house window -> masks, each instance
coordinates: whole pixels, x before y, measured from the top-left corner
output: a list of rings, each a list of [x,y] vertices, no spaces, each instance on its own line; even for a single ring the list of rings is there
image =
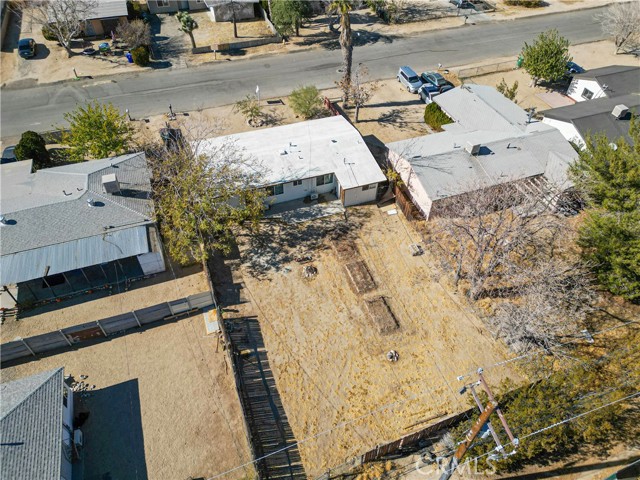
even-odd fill
[[[282,195],[284,192],[283,184],[280,184],[271,186],[265,188],[268,197],[269,196]]]
[[[161,8],[170,6],[169,5],[169,0],[156,0],[157,7]]]
[[[293,181],[293,186],[298,186],[302,185],[302,180],[297,180]]]
[[[333,183],[333,174],[329,174],[321,175],[317,177],[316,178],[316,186],[328,185]]]
[[[366,185],[362,187],[362,191],[366,191],[370,189],[375,189],[377,186],[377,184],[369,184],[371,185]]]
[[[582,98],[589,100],[593,98],[594,93],[586,88],[585,88],[581,94]]]

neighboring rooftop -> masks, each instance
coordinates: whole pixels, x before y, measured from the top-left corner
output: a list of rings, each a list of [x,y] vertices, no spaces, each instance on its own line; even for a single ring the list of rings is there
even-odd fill
[[[576,157],[576,152],[557,129],[536,120],[530,120],[527,112],[490,87],[475,85],[465,85],[436,96],[435,101],[455,122],[443,126],[443,132],[387,144],[388,149],[408,161],[432,201],[467,192],[471,189],[481,188],[521,179],[542,175],[560,191],[571,185],[566,173],[568,166]],[[467,150],[473,146],[479,147],[478,154],[472,154]]]
[[[252,157],[257,168],[264,169],[263,186],[290,182],[294,180],[309,178],[333,172],[343,189],[347,189],[385,181],[385,177],[358,131],[342,115],[330,117],[210,139],[199,144],[199,153],[206,154],[216,148],[229,142],[234,142]]]
[[[621,137],[625,138],[629,143],[633,141],[628,134],[631,116],[640,114],[640,92],[623,96],[610,98],[604,97],[553,109],[542,112],[546,118],[572,123],[584,140],[590,134],[604,134],[609,140],[614,141]],[[623,105],[629,109],[628,113],[618,118],[611,113],[617,105]]]
[[[97,0],[94,7],[87,17],[88,20],[95,19],[102,19],[125,16],[125,18],[128,14],[126,0]]]
[[[604,90],[608,98],[622,96],[632,93],[640,93],[640,67],[636,66],[630,66],[614,65],[590,70],[573,76],[573,80],[580,79],[595,80]]]
[[[5,285],[40,277],[47,268],[49,275],[147,252],[148,248],[145,225],[153,223],[153,207],[151,197],[150,175],[143,152],[98,160],[31,172],[31,160],[0,165],[0,211],[5,223],[0,225],[0,281]],[[112,184],[116,190],[108,194],[106,188]],[[117,181],[109,183],[115,173]]]
[[[0,384],[0,429],[2,440],[2,462],[0,462],[0,477],[4,479],[60,479],[62,453],[63,403],[63,367],[28,377]]]

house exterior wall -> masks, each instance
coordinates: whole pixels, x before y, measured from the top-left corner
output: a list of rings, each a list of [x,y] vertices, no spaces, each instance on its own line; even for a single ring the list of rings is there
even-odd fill
[[[84,30],[85,36],[90,37],[96,36],[97,37],[108,35],[110,35],[111,31],[106,31],[106,25],[116,25],[120,23],[124,23],[128,22],[127,17],[123,16],[122,17],[118,17],[88,20],[85,25],[85,29]]]
[[[567,95],[571,98],[577,102],[587,101],[588,99],[582,96],[584,90],[587,89],[593,93],[593,97],[591,99],[601,98],[606,96],[600,85],[594,80],[583,79],[577,78],[579,79],[573,79],[567,91]]]
[[[67,480],[71,480],[72,476],[72,464],[70,459],[73,446],[73,418],[74,414],[73,403],[73,390],[63,383],[63,388],[66,395],[66,402],[63,403],[63,415],[62,444],[61,477]],[[59,401],[63,402],[62,397]],[[65,449],[68,453],[68,456],[65,452]]]
[[[377,192],[378,183],[374,183],[365,187],[358,187],[345,190],[344,189],[343,204],[346,207],[375,201]],[[364,191],[363,188],[368,188]]]
[[[573,124],[571,123],[545,117],[542,121],[544,123],[554,127],[560,131],[560,132],[568,141],[573,142],[582,147],[585,143],[583,139]]]
[[[164,2],[160,0],[148,0],[147,3],[150,13],[156,14],[161,13],[168,13],[177,12],[179,8],[180,2],[177,0],[169,0],[168,2]]]
[[[431,211],[433,202],[423,187],[419,179],[408,161],[401,156],[394,152],[389,151],[389,160],[395,171],[399,174],[409,193],[414,204],[428,221]]]
[[[335,175],[333,175],[333,182],[325,185],[316,185],[316,177],[302,179],[300,185],[294,185],[293,181],[282,184],[283,186],[283,194],[270,196],[265,198],[265,204],[272,205],[285,202],[304,198],[313,193],[324,194],[334,191],[337,187],[337,183]]]

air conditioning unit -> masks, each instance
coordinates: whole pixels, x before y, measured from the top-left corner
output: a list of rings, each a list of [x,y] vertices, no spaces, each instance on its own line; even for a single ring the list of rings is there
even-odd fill
[[[476,155],[479,153],[481,145],[479,144],[475,144],[472,142],[467,142],[465,149],[466,151],[472,155]]]
[[[612,111],[612,115],[618,119],[625,117],[629,110],[625,105],[621,104],[617,105],[616,105]]]
[[[319,196],[318,193],[311,193],[310,195],[310,199],[313,200],[317,200]]]
[[[74,443],[76,447],[81,448],[83,445],[83,434],[81,430],[80,429],[76,429],[75,431],[74,429]]]

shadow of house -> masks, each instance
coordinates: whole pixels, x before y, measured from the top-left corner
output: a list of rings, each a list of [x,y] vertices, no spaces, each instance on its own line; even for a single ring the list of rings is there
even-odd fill
[[[86,421],[81,427],[87,448],[82,451],[83,473],[84,480],[96,480],[129,478],[144,480],[148,478],[145,456],[138,379],[133,379],[115,385],[78,395],[79,399],[76,409],[76,416],[89,414]]]

